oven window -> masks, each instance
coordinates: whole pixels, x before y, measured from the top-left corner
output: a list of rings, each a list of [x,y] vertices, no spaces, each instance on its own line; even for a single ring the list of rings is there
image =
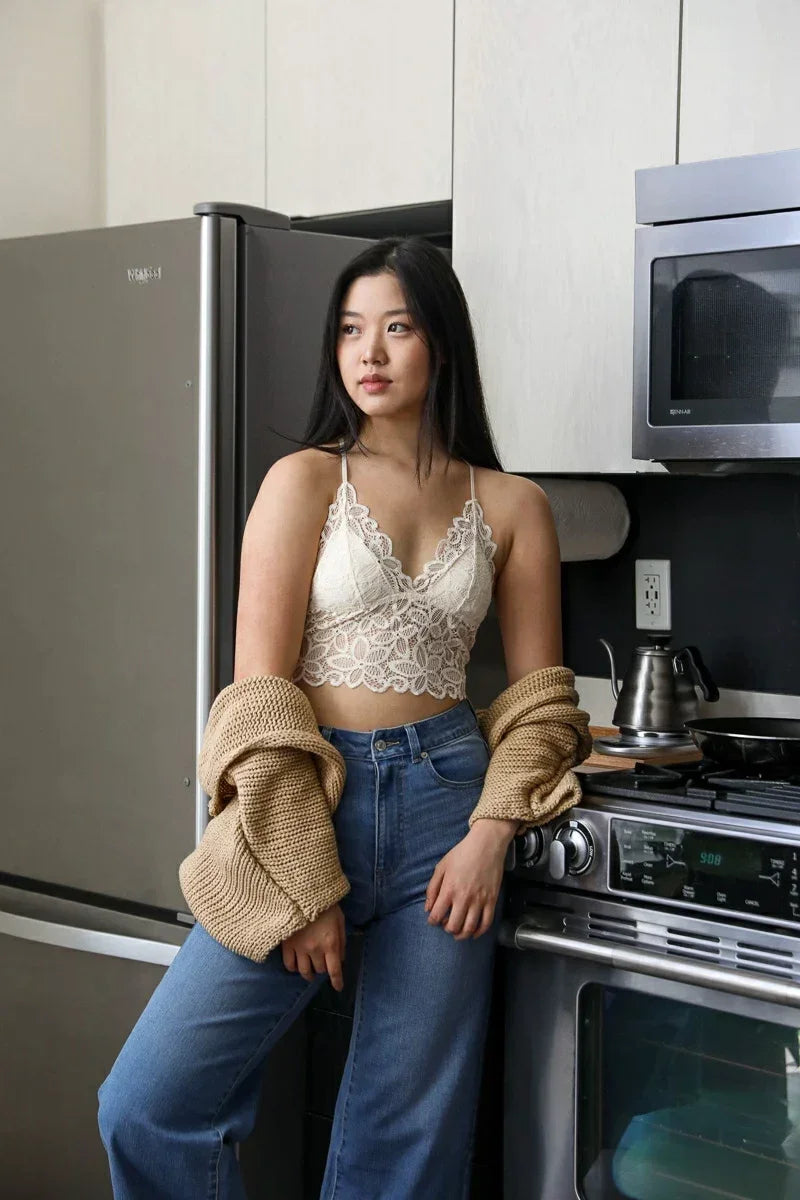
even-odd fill
[[[656,259],[652,264],[650,418],[654,425],[759,424],[800,421],[800,247],[792,246],[768,249]]]
[[[798,1029],[615,988],[592,984],[581,990],[579,1005],[578,1093],[576,1161],[579,1196],[589,1200],[800,1200],[800,1075],[798,1071]]]

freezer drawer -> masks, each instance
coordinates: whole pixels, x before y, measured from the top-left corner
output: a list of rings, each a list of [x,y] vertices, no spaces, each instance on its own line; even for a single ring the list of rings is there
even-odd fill
[[[129,935],[137,919],[121,918],[125,933],[75,927],[58,914],[56,920],[44,920],[31,903],[27,912],[0,912],[0,1175],[4,1200],[42,1200],[46,1197],[80,1197],[84,1200],[110,1200],[111,1188],[106,1157],[97,1128],[97,1089],[178,947],[165,939],[184,940],[187,930],[165,926],[163,939],[155,922],[139,922],[144,937]],[[120,953],[164,960],[158,963],[134,957],[117,957]]]

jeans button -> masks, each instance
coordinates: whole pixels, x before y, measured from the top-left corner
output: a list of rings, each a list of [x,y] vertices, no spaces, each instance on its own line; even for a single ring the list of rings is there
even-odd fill
[[[380,739],[375,742],[375,748],[380,751],[384,750],[387,744],[385,740]]]

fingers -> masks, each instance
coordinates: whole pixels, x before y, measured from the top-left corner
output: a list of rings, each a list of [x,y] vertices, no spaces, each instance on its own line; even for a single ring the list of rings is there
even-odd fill
[[[329,975],[332,986],[338,991],[342,991],[344,986],[343,976],[341,964],[341,958],[338,952],[332,950],[327,952],[325,958],[326,968]]]
[[[494,915],[496,902],[481,903],[477,901],[457,900],[451,904],[441,892],[428,918],[429,924],[441,924],[444,930],[454,936],[455,940],[464,940],[481,936],[490,928]],[[451,912],[448,918],[448,908]]]
[[[282,943],[282,955],[285,968],[290,971],[296,971],[308,982],[312,982],[317,974],[328,973],[332,984],[337,991],[342,991],[344,986],[342,964],[345,958],[346,938],[346,927],[344,914],[340,912],[332,929],[328,929],[316,942],[307,936],[304,944],[301,937],[299,946],[296,936]]]

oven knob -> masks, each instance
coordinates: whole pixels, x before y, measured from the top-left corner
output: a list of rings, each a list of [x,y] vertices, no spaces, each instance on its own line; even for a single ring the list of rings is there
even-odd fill
[[[544,836],[540,828],[532,827],[515,837],[516,858],[518,862],[523,864],[527,867],[531,867],[539,863],[543,856],[544,848]]]
[[[594,857],[594,843],[591,835],[585,827],[577,822],[561,825],[555,833],[550,848],[549,870],[552,878],[563,879],[566,874],[577,875],[587,870]]]

